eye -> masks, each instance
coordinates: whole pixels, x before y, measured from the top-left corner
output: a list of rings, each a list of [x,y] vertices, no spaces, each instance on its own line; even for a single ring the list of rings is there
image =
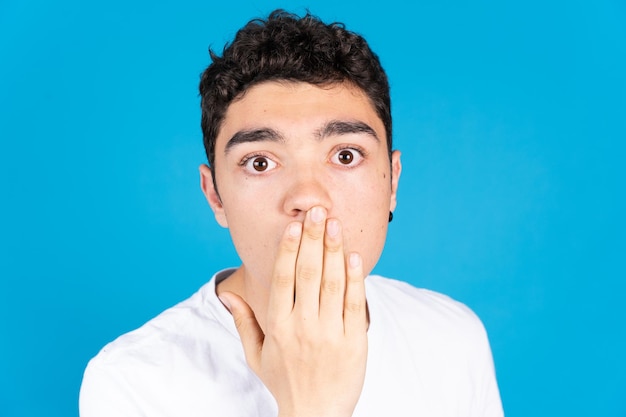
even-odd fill
[[[261,155],[254,155],[244,159],[241,163],[249,173],[254,174],[259,174],[273,169],[277,166],[276,162],[265,156]]]
[[[362,161],[364,157],[363,152],[357,149],[351,148],[342,148],[334,154],[331,158],[331,160],[333,163],[349,167],[353,167],[358,165]]]
[[[338,153],[338,161],[343,164],[348,165],[353,161],[354,157],[354,155],[352,151],[348,150],[343,150]]]

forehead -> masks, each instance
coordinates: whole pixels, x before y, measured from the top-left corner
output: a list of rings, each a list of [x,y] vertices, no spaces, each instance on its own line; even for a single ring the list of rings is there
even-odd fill
[[[268,81],[253,86],[231,103],[227,110],[216,140],[216,148],[223,148],[227,140],[239,131],[262,128],[270,128],[284,133],[287,137],[312,133],[321,126],[329,121],[355,121],[369,125],[384,142],[386,137],[383,123],[367,95],[359,88],[347,83],[319,86],[301,82],[279,81]]]

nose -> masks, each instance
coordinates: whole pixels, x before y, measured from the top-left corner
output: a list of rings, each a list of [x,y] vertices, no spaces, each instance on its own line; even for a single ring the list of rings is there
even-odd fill
[[[329,183],[319,176],[312,170],[300,170],[292,174],[292,180],[285,191],[283,205],[284,212],[288,215],[299,220],[303,219],[306,212],[315,206],[320,206],[325,208],[330,214],[332,203],[328,188]]]

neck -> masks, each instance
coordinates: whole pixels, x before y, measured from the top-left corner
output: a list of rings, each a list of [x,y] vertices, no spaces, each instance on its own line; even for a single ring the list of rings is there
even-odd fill
[[[265,334],[265,326],[269,296],[269,292],[267,288],[254,280],[256,279],[249,276],[244,265],[241,265],[238,269],[225,279],[217,284],[216,291],[218,296],[224,292],[231,292],[241,297],[250,307],[254,312],[259,325]]]
[[[247,273],[244,265],[241,265],[237,270],[228,277],[219,283],[216,288],[216,292],[218,296],[224,292],[230,292],[239,296],[248,304],[255,314],[258,323],[265,335],[266,332],[266,322],[269,294],[269,289],[257,281]],[[367,321],[369,326],[370,316],[369,318],[369,307],[367,310]]]

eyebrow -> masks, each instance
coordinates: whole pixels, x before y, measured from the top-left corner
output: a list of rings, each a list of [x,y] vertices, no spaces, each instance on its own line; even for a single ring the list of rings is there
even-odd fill
[[[315,131],[314,135],[317,140],[322,140],[330,136],[338,136],[352,134],[365,134],[369,136],[377,142],[381,142],[374,129],[364,122],[358,121],[351,121],[333,120],[326,123],[320,128]],[[224,153],[228,154],[231,149],[239,144],[262,141],[279,142],[285,142],[285,137],[274,129],[268,128],[259,128],[239,131],[232,136],[226,144]]]
[[[281,134],[274,130],[269,128],[261,128],[259,129],[243,130],[236,133],[230,138],[225,147],[224,153],[227,154],[234,146],[245,143],[264,141],[279,142],[284,142],[285,138]]]
[[[315,132],[316,137],[321,140],[329,136],[353,134],[359,134],[364,133],[371,137],[378,142],[380,141],[374,129],[364,122],[358,121],[350,121],[334,120],[327,123]]]

